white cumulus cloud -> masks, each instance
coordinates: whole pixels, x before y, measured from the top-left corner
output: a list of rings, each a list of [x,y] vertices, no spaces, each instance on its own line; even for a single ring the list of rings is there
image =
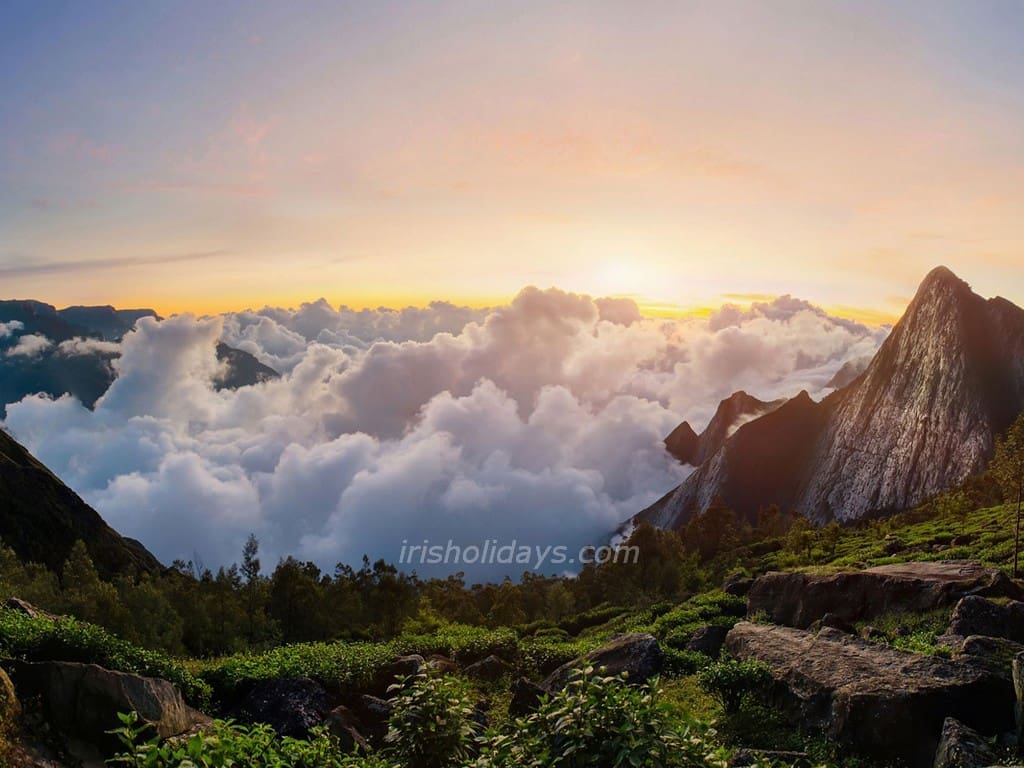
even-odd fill
[[[164,561],[198,555],[208,566],[235,561],[250,530],[260,537],[267,563],[289,553],[330,568],[338,561],[357,563],[364,553],[396,561],[403,542],[478,545],[488,539],[534,546],[566,545],[574,554],[582,545],[602,542],[621,521],[664,494],[689,472],[666,455],[660,440],[685,417],[700,427],[721,399],[740,387],[765,400],[806,390],[817,396],[844,362],[873,352],[886,332],[829,316],[812,305],[787,297],[746,310],[726,308],[710,319],[644,319],[630,300],[595,299],[562,291],[526,288],[508,305],[480,311],[437,302],[424,309],[356,311],[318,301],[295,310],[271,309],[212,317],[143,318],[120,346],[116,381],[92,411],[71,398],[30,397],[8,407],[7,427],[122,532],[141,540]],[[234,391],[218,391],[217,339],[246,350],[283,373],[282,378]],[[475,577],[500,578],[510,568],[478,566],[418,568],[434,574],[462,568]]]

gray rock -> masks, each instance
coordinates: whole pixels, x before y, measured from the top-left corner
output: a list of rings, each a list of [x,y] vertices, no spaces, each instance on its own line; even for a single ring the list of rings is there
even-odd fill
[[[360,731],[375,743],[381,743],[387,731],[389,720],[393,712],[393,705],[387,700],[371,695],[361,695],[355,703],[354,710],[365,730]]]
[[[944,721],[939,744],[936,750],[933,768],[983,768],[994,765],[996,757],[986,740],[978,733],[950,716]]]
[[[748,609],[751,614],[764,611],[772,622],[804,629],[830,612],[843,621],[852,623],[892,612],[917,613],[954,605],[967,595],[1016,598],[1024,596],[1024,590],[997,569],[984,567],[972,561],[944,561],[940,562],[917,562],[880,566],[863,570],[824,575],[773,572],[756,579],[748,596]]]
[[[96,665],[67,662],[30,662],[10,661],[7,667],[20,700],[37,699],[49,724],[60,732],[108,750],[116,746],[116,741],[105,732],[120,727],[118,713],[136,711],[143,722],[152,724],[153,732],[163,738],[173,737],[188,730],[192,724],[192,712],[185,704],[178,688],[168,681],[104,669]]]
[[[323,723],[331,735],[336,738],[342,751],[347,753],[358,749],[364,752],[369,749],[368,743],[362,734],[363,727],[354,713],[345,706],[338,706],[327,715]]]
[[[658,642],[654,636],[649,634],[633,633],[615,638],[579,659],[570,662],[558,668],[542,683],[542,687],[550,692],[564,688],[571,678],[574,671],[584,666],[592,666],[596,669],[604,669],[606,675],[619,675],[626,672],[631,683],[641,683],[660,673],[663,667],[663,656]]]
[[[448,657],[437,654],[430,656],[426,661],[427,668],[442,675],[447,675],[458,674],[460,670],[459,665]]]
[[[19,612],[31,618],[45,618],[53,620],[57,619],[57,616],[41,609],[28,602],[16,597],[10,597],[3,601],[3,607],[7,609]]]
[[[776,681],[777,704],[798,724],[809,730],[816,730],[856,752],[887,761],[904,760],[909,766],[931,766],[943,723],[948,715],[985,732],[1007,731],[1012,725],[1014,695],[1011,683],[978,667],[904,652],[868,642],[826,627],[816,634],[785,627],[740,623],[729,634],[725,648],[738,659],[758,659],[768,664]]]
[[[495,655],[491,655],[477,662],[466,667],[463,671],[466,676],[471,678],[490,682],[494,682],[500,679],[511,671],[511,667],[503,660]]]
[[[300,738],[307,736],[310,729],[322,723],[331,709],[331,702],[325,689],[318,683],[308,678],[286,678],[261,681],[248,691],[231,713],[233,717],[243,722],[269,724],[279,735]]]
[[[415,654],[397,657],[379,670],[375,677],[371,693],[383,695],[387,693],[389,688],[394,685],[399,684],[409,677],[419,674],[426,669],[426,662],[422,656]]]
[[[731,627],[720,625],[708,625],[697,630],[688,642],[686,650],[701,653],[712,658],[718,658],[722,647]]]
[[[998,604],[977,595],[967,595],[958,602],[953,612],[948,630],[949,634],[964,635],[982,635],[991,637],[1004,638],[1018,642],[1024,642],[1024,602],[1012,600],[1004,604]]]

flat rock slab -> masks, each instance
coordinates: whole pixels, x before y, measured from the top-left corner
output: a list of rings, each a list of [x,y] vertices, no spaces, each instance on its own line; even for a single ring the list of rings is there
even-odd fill
[[[816,634],[786,627],[740,623],[729,633],[725,648],[737,658],[762,660],[771,668],[779,701],[797,724],[809,730],[817,730],[857,751],[878,758],[903,761],[910,766],[931,766],[946,717],[952,717],[987,734],[1012,727],[1014,694],[1008,681],[971,665],[898,651],[827,628]]]
[[[964,597],[970,595],[1024,599],[1024,589],[1001,571],[969,561],[943,561],[939,562],[917,562],[880,566],[863,570],[824,575],[797,573],[769,573],[755,580],[748,595],[748,610],[751,615],[764,611],[772,622],[790,627],[805,628],[830,613],[848,622],[854,622],[893,612],[922,612],[955,604]]]

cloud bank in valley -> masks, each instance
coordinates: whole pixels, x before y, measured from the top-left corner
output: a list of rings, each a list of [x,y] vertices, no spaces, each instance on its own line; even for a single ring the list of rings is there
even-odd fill
[[[786,297],[746,309],[726,306],[707,319],[662,320],[641,317],[634,303],[527,287],[508,305],[480,311],[439,302],[422,309],[355,311],[318,301],[293,310],[270,308],[211,317],[143,318],[121,344],[115,383],[91,411],[72,398],[30,397],[9,407],[6,426],[122,533],[140,539],[163,560],[199,558],[210,567],[235,561],[250,530],[260,537],[267,564],[288,553],[330,568],[339,561],[355,563],[365,554],[396,561],[403,542],[481,544],[488,539],[533,546],[601,544],[618,524],[680,482],[688,471],[666,455],[660,440],[685,417],[698,427],[709,419],[720,399],[741,388],[767,400],[805,390],[817,396],[844,362],[872,353],[888,332],[832,317],[808,303]],[[218,340],[247,351],[284,374],[280,379],[232,391],[217,391],[213,385],[224,372],[213,351]],[[501,578],[509,568],[465,567],[473,578]],[[453,569],[442,566],[418,571],[436,575]]]

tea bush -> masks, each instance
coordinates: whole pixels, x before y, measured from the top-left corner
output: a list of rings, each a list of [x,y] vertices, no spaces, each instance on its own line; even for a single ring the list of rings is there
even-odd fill
[[[208,704],[212,690],[207,683],[198,679],[182,666],[161,652],[145,650],[115,636],[100,627],[70,618],[30,617],[20,611],[0,609],[0,651],[3,655],[28,661],[65,661],[97,664],[109,669],[146,676],[163,678],[177,685],[188,703],[200,708]]]

